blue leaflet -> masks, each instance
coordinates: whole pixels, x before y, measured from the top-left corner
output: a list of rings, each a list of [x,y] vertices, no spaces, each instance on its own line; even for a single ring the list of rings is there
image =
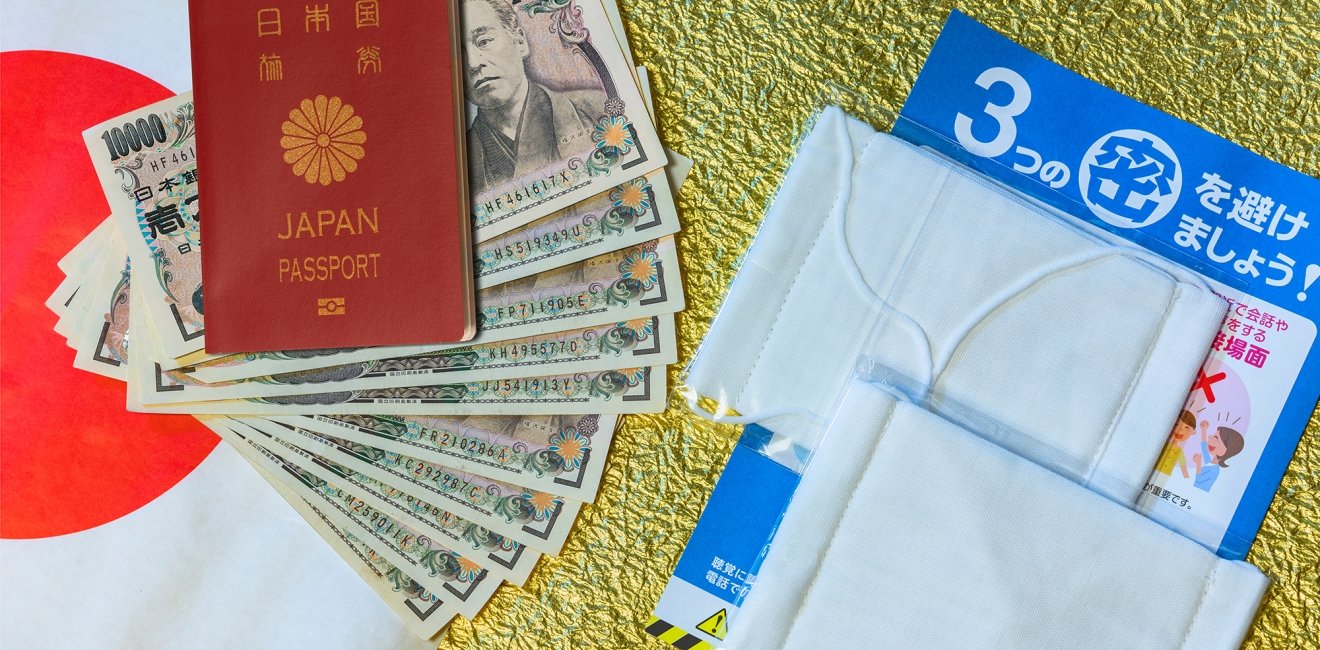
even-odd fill
[[[955,10],[950,16],[898,118],[893,134],[936,150],[1016,190],[1203,274],[1230,303],[1229,315],[1185,407],[1198,422],[1191,437],[1169,449],[1174,471],[1154,473],[1139,507],[1149,515],[1231,559],[1244,559],[1320,393],[1320,370],[1313,345],[1320,302],[1320,260],[1313,221],[1320,220],[1320,181],[1271,161],[1219,137],[1088,80],[1025,49]],[[1209,459],[1198,439],[1203,422],[1209,444]]]

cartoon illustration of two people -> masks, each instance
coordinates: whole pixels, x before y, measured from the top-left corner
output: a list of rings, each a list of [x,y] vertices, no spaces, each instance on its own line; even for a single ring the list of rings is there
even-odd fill
[[[1241,452],[1244,446],[1243,435],[1229,426],[1219,426],[1214,433],[1207,435],[1211,424],[1207,421],[1201,421],[1199,429],[1200,449],[1192,454],[1195,477],[1193,484],[1195,488],[1208,492],[1216,481],[1222,468],[1228,467],[1226,461]],[[1197,420],[1189,410],[1183,410],[1174,426],[1172,433],[1156,465],[1157,471],[1171,476],[1176,466],[1184,478],[1192,478],[1183,446],[1197,430]]]

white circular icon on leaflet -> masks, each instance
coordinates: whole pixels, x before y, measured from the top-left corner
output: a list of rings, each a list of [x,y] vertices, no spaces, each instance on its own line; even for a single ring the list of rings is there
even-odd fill
[[[1182,177],[1180,164],[1173,150],[1160,138],[1143,130],[1123,129],[1107,134],[1096,141],[1086,152],[1079,167],[1078,179],[1082,198],[1092,213],[1107,223],[1122,228],[1141,228],[1155,223],[1167,215],[1175,205],[1181,192]]]

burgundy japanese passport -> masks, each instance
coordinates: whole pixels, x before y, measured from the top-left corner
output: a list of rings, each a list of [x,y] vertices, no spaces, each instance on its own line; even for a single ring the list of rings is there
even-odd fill
[[[201,226],[207,353],[222,353],[457,342],[475,336],[472,259],[457,11],[458,0],[189,0],[200,198],[207,212]]]

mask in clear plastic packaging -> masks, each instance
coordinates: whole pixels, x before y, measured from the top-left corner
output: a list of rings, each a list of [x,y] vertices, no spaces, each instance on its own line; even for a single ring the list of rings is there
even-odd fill
[[[816,444],[822,420],[845,386],[858,359],[868,357],[897,376],[911,378],[917,402],[984,435],[1001,429],[997,442],[1124,504],[1136,500],[1223,317],[1225,304],[1195,275],[1142,251],[1121,247],[1019,198],[956,165],[871,128],[828,108],[804,142],[686,378],[691,402],[697,393],[745,414],[810,450]],[[1050,450],[1050,457],[1033,457],[1033,450]]]
[[[1225,560],[1140,515],[872,385],[858,382],[848,389],[805,474],[758,575],[757,584],[732,620],[726,648],[1192,648],[1213,650],[1238,647],[1253,618],[1268,580],[1254,566]]]

